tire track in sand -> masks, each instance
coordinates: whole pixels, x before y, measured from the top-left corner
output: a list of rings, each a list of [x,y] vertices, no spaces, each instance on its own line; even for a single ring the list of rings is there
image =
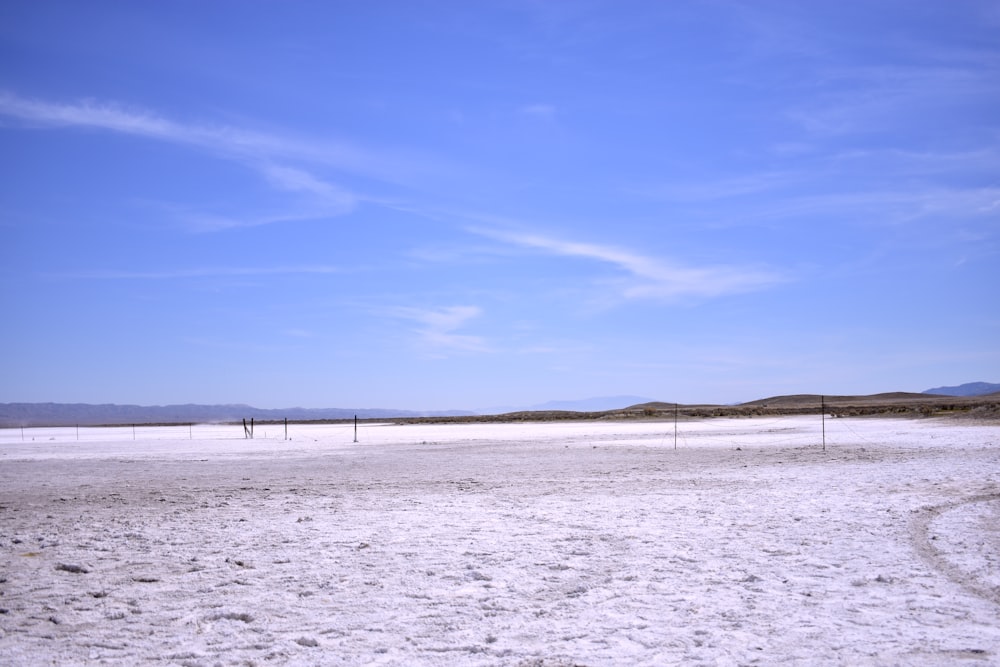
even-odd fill
[[[1000,605],[1000,586],[983,581],[974,573],[968,571],[948,558],[944,550],[936,545],[937,536],[931,536],[931,524],[937,519],[948,513],[979,503],[997,503],[998,507],[995,511],[1000,515],[1000,493],[987,493],[973,496],[954,502],[921,509],[913,519],[910,528],[911,540],[918,555],[928,564],[968,592]]]

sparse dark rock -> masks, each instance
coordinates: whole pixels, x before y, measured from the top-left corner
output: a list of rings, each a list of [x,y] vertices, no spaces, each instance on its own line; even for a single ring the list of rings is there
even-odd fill
[[[85,574],[90,571],[86,568],[80,565],[72,564],[58,563],[55,567],[56,570],[69,572],[72,573]]]

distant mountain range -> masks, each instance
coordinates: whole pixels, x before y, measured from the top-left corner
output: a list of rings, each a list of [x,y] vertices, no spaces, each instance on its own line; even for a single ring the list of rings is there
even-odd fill
[[[478,411],[446,411],[424,412],[393,409],[355,409],[335,408],[313,409],[304,408],[262,409],[243,404],[215,405],[186,404],[182,405],[150,406],[108,404],[16,403],[0,403],[0,427],[144,424],[175,424],[237,422],[243,419],[310,421],[351,419],[356,416],[362,419],[376,419],[430,417],[459,417],[520,412],[602,412],[655,403],[651,399],[637,396],[623,395],[576,400],[554,401],[526,407],[509,407]],[[977,396],[1000,392],[1000,384],[977,382],[953,387],[940,387],[922,393],[958,397]],[[768,404],[791,401],[797,397],[774,397],[742,405]],[[904,395],[883,394],[872,398],[897,398]],[[815,402],[817,396],[807,396],[802,399]],[[906,394],[915,398],[922,394]]]
[[[1000,392],[1000,384],[981,382],[973,382],[955,386],[947,386],[930,389],[922,392],[926,394],[931,394],[951,396],[977,396],[990,394]]]
[[[398,417],[456,416],[470,415],[474,413],[461,411],[421,412],[386,409],[343,409],[339,408],[317,409],[296,408],[278,409],[261,409],[242,404],[222,405],[199,405],[193,404],[158,406],[103,404],[9,403],[0,405],[0,426],[19,426],[40,425],[55,426],[129,424],[172,424],[233,422],[245,419],[254,419],[259,421],[288,419],[298,421],[351,419],[355,416],[362,419],[376,419]]]
[[[150,406],[107,404],[18,403],[0,404],[0,427],[41,425],[54,426],[130,424],[175,424],[237,422],[243,419],[311,421],[351,419],[356,416],[361,419],[378,419],[418,417],[466,416],[521,411],[564,411],[592,412],[620,409],[651,400],[635,396],[613,396],[570,401],[554,401],[530,407],[514,408],[501,408],[485,411],[414,411],[395,409],[357,409],[335,408],[311,409],[304,408],[262,409],[243,404],[211,405],[188,404],[160,406]]]

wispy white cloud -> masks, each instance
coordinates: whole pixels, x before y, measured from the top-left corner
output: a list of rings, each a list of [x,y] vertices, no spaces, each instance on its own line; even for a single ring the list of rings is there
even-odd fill
[[[187,124],[172,120],[151,111],[107,101],[89,99],[74,103],[58,103],[26,98],[7,91],[0,91],[0,114],[40,126],[73,127],[86,127],[195,146],[233,159],[237,158],[267,166],[282,160],[300,161],[320,165],[393,183],[403,182],[411,175],[439,167],[422,156],[418,157],[384,153],[326,139],[319,141],[254,131],[228,125]]]
[[[890,166],[895,172],[902,170],[907,173],[934,174],[987,169],[997,171],[1000,167],[1000,145],[979,145],[974,148],[963,150],[930,150],[891,148],[874,148],[852,149],[834,153],[828,156],[829,161],[839,164],[859,164],[870,163]]]
[[[969,180],[968,175],[1000,170],[1000,153],[990,145],[974,149],[953,151],[882,148],[849,149],[820,156],[812,156],[800,170],[793,164],[785,171],[750,173],[724,178],[666,183],[655,186],[630,188],[629,193],[675,205],[697,204],[685,210],[701,217],[701,225],[744,226],[763,222],[819,216],[842,224],[895,225],[926,219],[947,218],[971,222],[988,221],[1000,208],[1000,188]]]
[[[753,195],[786,187],[800,181],[802,177],[791,172],[765,172],[739,175],[727,178],[716,178],[682,182],[676,181],[652,186],[633,188],[629,191],[651,198],[685,202],[699,202]]]
[[[278,165],[265,165],[261,170],[268,180],[278,188],[294,192],[304,192],[339,206],[349,207],[353,205],[354,199],[352,195],[341,188],[317,178],[313,175],[301,169]]]
[[[627,278],[619,285],[621,296],[626,299],[650,299],[667,301],[685,297],[715,297],[758,290],[785,281],[784,277],[772,271],[735,266],[716,266],[692,267],[644,255],[619,247],[559,239],[534,233],[478,228],[471,228],[471,232],[523,247],[536,249],[555,255],[593,260],[616,268]]]
[[[449,352],[488,352],[490,348],[484,337],[458,333],[468,322],[482,315],[482,309],[477,306],[449,306],[444,308],[430,309],[402,307],[391,310],[390,314],[398,318],[409,320],[417,324],[415,331],[422,345],[426,346],[434,355],[439,356]]]
[[[154,138],[193,143],[204,141],[205,132],[185,127],[146,112],[106,103],[102,104],[92,100],[86,100],[76,104],[57,104],[25,98],[8,92],[0,92],[0,113],[8,116],[43,125],[92,127]]]
[[[339,267],[322,265],[307,265],[303,266],[255,267],[206,267],[157,271],[133,271],[111,270],[58,273],[46,273],[49,278],[70,279],[117,280],[169,280],[214,277],[246,277],[288,275],[325,275],[342,273],[346,270]]]
[[[907,188],[891,190],[883,189],[855,192],[839,192],[785,197],[780,203],[771,203],[758,210],[748,206],[739,212],[741,223],[750,224],[765,220],[810,216],[818,214],[836,218],[850,215],[850,219],[863,221],[867,225],[896,225],[931,218],[972,222],[978,219],[990,222],[995,218],[1000,207],[1000,188],[992,187],[960,188],[927,187],[918,189]]]
[[[310,330],[292,328],[283,330],[284,334],[289,337],[301,339],[311,339],[316,337],[316,333]]]
[[[557,110],[554,105],[541,103],[535,103],[522,106],[517,110],[522,114],[542,118],[553,118],[556,114]]]
[[[998,95],[995,80],[999,69],[995,62],[986,67],[928,66],[890,66],[855,68],[829,68],[817,72],[816,93],[787,112],[787,117],[815,135],[826,136],[890,129],[904,122],[922,118],[927,116],[910,112],[917,108],[943,108],[974,104],[987,108],[996,102]]]
[[[306,164],[393,183],[405,182],[410,176],[435,167],[426,161],[386,155],[341,144],[307,141],[232,127],[180,123],[149,111],[113,103],[90,100],[66,104],[30,99],[0,90],[0,116],[18,119],[30,126],[90,128],[192,147],[223,159],[239,163],[257,173],[273,188],[295,195],[294,211],[253,217],[205,215],[184,216],[194,229],[215,230],[344,215],[352,211],[363,197],[317,175],[313,169],[301,166]]]
[[[196,232],[213,232],[241,228],[245,228],[286,223],[301,222],[325,218],[339,213],[327,212],[320,208],[310,210],[296,211],[266,215],[247,214],[243,216],[185,212],[176,214],[176,218],[187,228]]]

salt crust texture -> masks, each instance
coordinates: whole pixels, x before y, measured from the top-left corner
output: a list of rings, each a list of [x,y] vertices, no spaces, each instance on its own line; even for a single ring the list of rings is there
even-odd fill
[[[256,439],[244,439],[241,427],[0,430],[0,663],[10,665],[523,665],[889,665],[1000,664],[1000,427],[930,420],[826,419],[826,451],[819,416],[771,419],[720,419],[679,423],[658,422],[485,425],[364,425],[357,433],[344,425],[288,427],[256,425]]]

